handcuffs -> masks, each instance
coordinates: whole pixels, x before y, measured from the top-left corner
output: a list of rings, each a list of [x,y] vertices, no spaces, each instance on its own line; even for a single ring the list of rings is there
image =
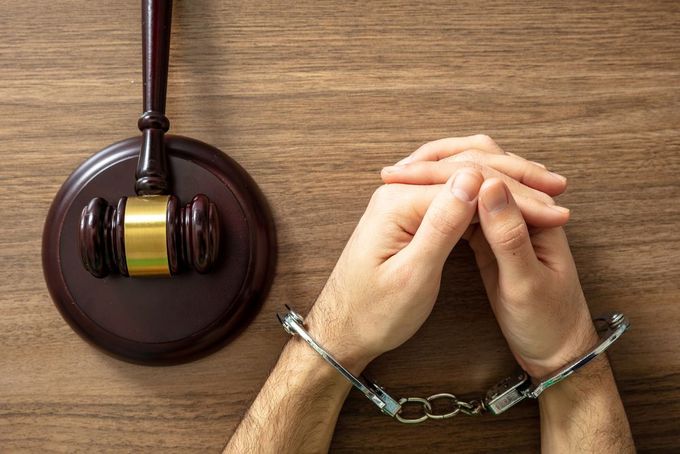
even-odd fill
[[[298,336],[306,342],[326,361],[385,414],[407,424],[420,423],[430,419],[447,419],[462,413],[468,415],[477,415],[487,412],[498,415],[527,398],[535,399],[547,389],[565,379],[597,357],[616,341],[631,326],[622,313],[613,313],[594,318],[597,330],[601,335],[600,340],[594,348],[581,358],[571,362],[547,377],[535,381],[523,370],[504,379],[489,389],[484,398],[479,400],[463,401],[448,393],[435,394],[426,398],[415,397],[403,398],[397,401],[380,386],[363,375],[356,377],[345,368],[305,330],[303,317],[286,305],[287,313],[277,316],[284,329],[292,336]],[[445,413],[434,413],[433,402],[445,399],[450,401],[451,409]],[[415,417],[406,417],[402,413],[406,405],[421,405],[422,415]]]

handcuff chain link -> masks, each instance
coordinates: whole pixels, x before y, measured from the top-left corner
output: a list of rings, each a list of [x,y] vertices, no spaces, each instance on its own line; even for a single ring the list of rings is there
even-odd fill
[[[475,416],[479,415],[485,411],[483,403],[479,400],[472,400],[468,402],[459,400],[455,395],[448,393],[437,393],[426,398],[416,397],[403,398],[399,400],[401,408],[395,417],[399,422],[406,424],[418,424],[424,422],[429,419],[436,420],[440,420],[452,418],[456,416],[460,413],[470,416]],[[435,413],[432,406],[434,402],[440,400],[445,400],[450,402],[449,408],[454,408],[446,413]],[[422,415],[415,417],[408,417],[402,416],[402,413],[407,406],[420,406]]]

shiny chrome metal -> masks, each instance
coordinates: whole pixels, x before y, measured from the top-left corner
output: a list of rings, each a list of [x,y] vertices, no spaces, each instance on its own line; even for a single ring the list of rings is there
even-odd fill
[[[496,415],[501,413],[527,398],[536,399],[545,390],[563,380],[591,361],[613,344],[631,326],[622,313],[613,313],[593,319],[598,330],[602,335],[599,342],[591,351],[581,358],[572,362],[533,386],[531,377],[523,370],[503,380],[490,389],[483,400],[460,401],[455,395],[447,393],[434,394],[426,398],[416,397],[401,398],[398,402],[377,385],[363,376],[356,377],[341,365],[305,331],[302,317],[287,306],[288,311],[283,317],[277,314],[278,319],[288,333],[294,336],[298,335],[349,381],[386,414],[405,424],[418,424],[430,419],[437,420],[453,418],[460,413],[471,416],[479,415],[487,411]],[[433,411],[433,402],[444,399],[451,401],[453,409],[445,413],[438,414]],[[421,415],[414,417],[406,417],[401,414],[407,406],[420,406]]]
[[[476,416],[481,414],[485,411],[483,403],[478,400],[473,400],[468,402],[459,400],[455,395],[448,393],[438,393],[425,398],[415,397],[403,398],[398,401],[402,408],[395,416],[398,421],[407,424],[415,424],[424,422],[428,419],[439,420],[452,418],[461,413],[470,416]],[[453,409],[445,413],[438,414],[434,412],[432,405],[437,400],[449,400]],[[422,415],[415,417],[406,417],[402,414],[408,403],[419,404],[421,408]]]
[[[412,397],[408,398],[403,398],[399,400],[400,411],[395,414],[395,418],[400,422],[407,424],[417,424],[423,422],[429,418],[428,414],[432,409],[430,402],[426,399],[417,397]],[[405,405],[410,403],[414,403],[419,404],[422,408],[423,415],[416,418],[409,418],[401,416],[402,411]]]
[[[506,378],[501,381],[488,390],[484,401],[484,405],[487,410],[496,415],[502,413],[508,409],[526,398],[526,391],[531,384],[531,378],[522,370],[516,374]]]
[[[568,364],[561,369],[547,377],[541,379],[537,385],[531,387],[527,392],[527,397],[536,399],[545,390],[565,379],[600,355],[616,341],[631,325],[622,313],[611,313],[593,319],[599,332],[602,333],[599,343],[588,353],[581,358]]]
[[[453,411],[441,414],[436,414],[432,413],[432,410],[428,410],[428,408],[425,408],[425,413],[429,419],[439,420],[440,419],[447,419],[455,416],[461,411],[461,407],[459,406],[459,402],[455,395],[448,393],[440,393],[433,395],[429,396],[426,400],[432,405],[432,403],[438,400],[451,400],[454,407]]]
[[[500,414],[526,398],[537,399],[542,392],[565,379],[590,362],[605,351],[609,347],[629,328],[630,324],[622,313],[611,313],[593,319],[601,336],[599,342],[592,350],[582,357],[568,364],[554,373],[540,379],[534,386],[530,377],[523,371],[516,375],[506,378],[489,390],[484,401],[484,406],[494,414]]]
[[[279,320],[287,332],[293,336],[297,335],[310,345],[319,355],[333,367],[355,387],[360,391],[380,409],[384,413],[393,417],[398,413],[401,408],[400,404],[375,383],[362,376],[356,377],[350,372],[337,362],[335,358],[311,337],[304,327],[304,321],[302,317],[287,306],[288,312],[282,317],[277,314]]]

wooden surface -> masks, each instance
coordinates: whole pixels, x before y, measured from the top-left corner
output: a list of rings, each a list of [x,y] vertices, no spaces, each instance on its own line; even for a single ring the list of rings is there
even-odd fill
[[[378,171],[430,139],[481,132],[492,135],[505,149],[542,162],[570,178],[570,189],[559,201],[574,211],[567,231],[593,313],[618,308],[632,319],[632,330],[611,350],[611,358],[640,452],[679,452],[680,405],[680,176],[680,4],[676,1],[518,2],[327,2],[177,1],[174,13],[168,103],[171,131],[211,143],[238,160],[258,180],[274,209],[280,240],[279,268],[271,296],[250,328],[230,346],[199,362],[168,368],[149,368],[117,362],[91,347],[70,330],[51,303],[40,272],[41,227],[52,197],[68,174],[84,159],[110,143],[134,135],[142,103],[139,1],[38,1],[30,4],[2,0],[0,7],[0,282],[0,451],[109,451],[219,452],[260,387],[286,338],[273,315],[284,302],[306,312],[325,280],[379,179]],[[492,316],[468,248],[462,245],[448,264],[440,301],[429,321],[411,342],[373,363],[369,372],[397,396],[449,391],[465,397],[477,395],[514,367]],[[342,413],[333,443],[333,452],[535,452],[538,448],[538,407],[529,401],[502,416],[429,423],[419,427],[404,427],[378,414],[362,396],[352,392]]]

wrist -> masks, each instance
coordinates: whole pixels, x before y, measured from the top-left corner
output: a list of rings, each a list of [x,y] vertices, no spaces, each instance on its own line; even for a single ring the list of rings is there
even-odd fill
[[[346,324],[344,324],[333,318],[325,316],[313,308],[305,319],[305,326],[309,334],[313,338],[345,368],[355,375],[359,375],[366,367],[377,355],[373,355],[365,347],[358,344],[353,337],[353,330]],[[330,369],[337,373],[329,364],[308,346],[305,345],[310,352],[315,355]]]
[[[616,384],[606,354],[603,354],[563,381],[546,390],[538,398],[539,404],[542,438],[544,447],[555,446],[565,446],[574,441],[574,433],[584,434],[588,425],[602,428],[601,432],[614,434],[619,432],[627,426],[625,415],[618,392]]]
[[[304,387],[312,389],[336,389],[342,392],[348,392],[351,386],[342,376],[308,345],[301,339],[295,338],[291,338],[286,344],[280,356],[278,365],[288,377],[288,385],[294,387]]]
[[[535,358],[521,358],[520,364],[529,375],[535,379],[541,379],[550,375],[572,362],[584,356],[592,350],[597,344],[599,340],[599,336],[591,319],[587,318],[577,325],[572,328],[561,336],[565,340],[561,346],[552,352],[548,357],[539,359]]]
[[[539,403],[543,398],[544,402],[554,398],[561,398],[566,396],[575,401],[606,388],[613,382],[613,377],[606,353],[602,353],[584,366],[565,379],[545,390],[539,397]]]
[[[587,445],[589,452],[636,452],[627,418],[608,359],[603,353],[567,379],[548,389],[539,396],[539,403],[541,427],[541,444],[543,452],[582,452]]]

